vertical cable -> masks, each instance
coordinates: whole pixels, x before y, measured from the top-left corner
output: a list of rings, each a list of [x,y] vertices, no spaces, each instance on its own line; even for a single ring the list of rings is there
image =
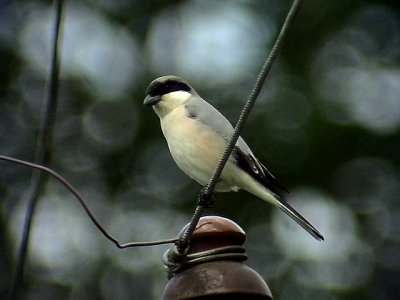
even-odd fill
[[[59,46],[62,15],[64,0],[56,0],[55,7],[55,20],[52,35],[52,57],[49,78],[49,83],[46,110],[36,146],[36,162],[41,165],[47,165],[50,163],[52,154],[52,141],[57,108],[59,65]],[[16,270],[8,295],[8,299],[12,300],[16,299],[18,290],[20,290],[20,286],[23,276],[27,255],[31,229],[36,207],[41,193],[42,192],[49,174],[42,172],[32,172],[31,185],[33,188],[28,204],[24,220],[22,236],[19,249]]]

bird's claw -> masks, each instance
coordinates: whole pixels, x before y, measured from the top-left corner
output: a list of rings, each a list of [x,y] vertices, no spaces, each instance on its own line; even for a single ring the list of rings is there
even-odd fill
[[[198,205],[203,207],[208,208],[212,207],[216,200],[216,195],[218,194],[214,191],[211,193],[207,193],[207,190],[204,186],[200,191],[198,199]]]

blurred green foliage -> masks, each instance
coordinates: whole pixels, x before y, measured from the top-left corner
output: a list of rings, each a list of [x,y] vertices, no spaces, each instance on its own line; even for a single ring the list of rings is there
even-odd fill
[[[209,213],[230,217],[247,231],[248,264],[263,276],[277,299],[395,299],[400,293],[400,206],[399,202],[400,180],[400,6],[397,1],[336,1],[305,1],[242,135],[256,154],[291,191],[289,199],[327,238],[323,243],[316,242],[279,211],[244,192],[223,194]],[[246,99],[290,5],[290,1],[102,1],[67,1],[65,5],[61,57],[60,100],[55,131],[54,160],[52,167],[68,179],[83,195],[106,228],[123,242],[159,239],[174,237],[190,219],[200,186],[184,176],[172,161],[154,113],[141,105],[149,81],[160,75],[175,74],[188,80],[202,96],[216,107],[234,123]],[[50,180],[36,215],[24,285],[21,299],[158,299],[167,281],[160,258],[168,246],[119,251],[96,231],[75,199],[57,182]],[[0,153],[33,162],[50,65],[50,45],[54,11],[49,1],[2,1],[0,5]],[[0,167],[0,299],[6,295],[14,268],[29,189],[31,170],[3,162]]]

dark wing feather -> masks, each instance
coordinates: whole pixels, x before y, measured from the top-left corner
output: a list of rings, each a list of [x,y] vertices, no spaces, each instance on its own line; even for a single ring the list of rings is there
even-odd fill
[[[261,184],[274,193],[281,209],[318,240],[323,240],[323,236],[304,218],[282,198],[282,192],[287,190],[268,170],[254,155],[244,140],[240,136],[233,151],[232,157],[240,168]],[[189,101],[185,106],[189,118],[195,119],[202,123],[202,124],[218,133],[228,142],[233,134],[234,129],[228,120],[212,106],[200,97],[193,91],[194,95],[192,100]]]
[[[245,153],[236,145],[233,152],[233,156],[235,160],[239,167],[256,180],[277,195],[281,197],[283,191],[289,192],[272,174],[251,152]]]

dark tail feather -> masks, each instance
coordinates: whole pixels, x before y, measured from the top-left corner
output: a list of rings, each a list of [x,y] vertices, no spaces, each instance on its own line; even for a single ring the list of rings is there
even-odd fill
[[[302,216],[294,209],[291,205],[281,198],[277,199],[279,203],[278,206],[289,216],[295,221],[302,227],[317,240],[320,241],[324,240],[324,238],[320,232],[314,227]]]

